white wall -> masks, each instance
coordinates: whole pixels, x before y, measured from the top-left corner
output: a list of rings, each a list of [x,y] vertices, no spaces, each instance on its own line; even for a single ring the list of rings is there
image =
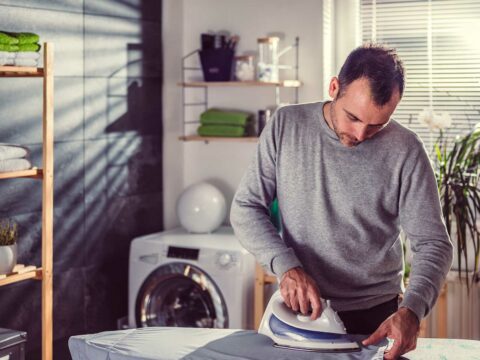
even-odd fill
[[[183,1],[181,0],[163,0],[162,19],[162,26],[163,48],[164,53],[163,62],[164,66],[163,105],[163,173],[164,225],[165,229],[169,229],[175,226],[177,223],[175,212],[175,206],[176,200],[183,188],[183,145],[177,138],[181,131],[182,127],[180,116],[181,112],[181,89],[176,85],[181,77],[179,62],[183,52]]]
[[[164,217],[165,229],[170,228],[178,224],[175,214],[175,202],[184,187],[196,182],[206,180],[219,187],[226,197],[229,205],[240,180],[255,150],[256,143],[211,143],[189,142],[183,143],[177,140],[182,130],[181,89],[175,85],[181,79],[180,68],[181,55],[199,48],[201,32],[226,30],[241,37],[237,49],[237,54],[257,50],[256,38],[276,33],[282,35],[281,48],[294,42],[295,36],[300,36],[299,78],[304,84],[299,93],[300,103],[323,100],[322,86],[322,1],[318,0],[181,0],[164,0],[163,22],[165,83],[164,106],[165,111],[164,192],[165,196]],[[274,105],[275,99],[274,89],[258,88],[253,87],[244,89],[230,88],[209,88],[209,106],[247,110],[255,113],[263,107]],[[188,101],[196,101],[202,99],[202,91],[189,89],[187,93]],[[353,30],[351,23],[347,21],[342,26],[341,38],[348,38],[347,34]],[[282,93],[282,102],[294,101],[293,91],[286,89]],[[198,120],[198,115],[202,108],[196,111],[187,112],[187,120]],[[349,4],[355,0],[342,0],[341,8],[351,11]],[[199,65],[195,59],[187,65]],[[284,62],[293,59],[285,57]],[[350,49],[355,45],[345,45]]]

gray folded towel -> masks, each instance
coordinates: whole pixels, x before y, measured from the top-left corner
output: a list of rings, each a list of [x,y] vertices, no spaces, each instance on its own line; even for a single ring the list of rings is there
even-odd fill
[[[6,172],[19,171],[26,170],[32,168],[32,165],[29,160],[25,159],[10,159],[6,160],[0,160],[0,172]]]
[[[30,150],[28,148],[18,145],[8,144],[4,144],[0,143],[0,160],[20,159],[26,157],[30,154]]]

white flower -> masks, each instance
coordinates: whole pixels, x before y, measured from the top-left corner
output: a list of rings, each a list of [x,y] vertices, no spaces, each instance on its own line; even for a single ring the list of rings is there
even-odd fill
[[[421,112],[419,113],[418,117],[418,121],[424,124],[431,130],[440,129],[444,129],[452,125],[452,121],[450,116],[448,112],[442,112],[441,114],[433,112],[433,108],[426,108]]]

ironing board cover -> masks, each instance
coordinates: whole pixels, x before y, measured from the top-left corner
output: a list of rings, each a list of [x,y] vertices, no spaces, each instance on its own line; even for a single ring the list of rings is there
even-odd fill
[[[301,360],[324,359],[338,359],[342,360],[357,359],[383,359],[383,354],[387,344],[386,340],[376,346],[363,347],[361,351],[349,353],[323,353],[299,351],[273,347],[271,339],[253,331],[222,329],[177,328],[152,327],[146,328],[104,332],[96,334],[74,336],[69,339],[69,346],[73,360],[148,360],[152,359],[165,360],[203,360],[208,359],[217,360],[265,360],[269,359],[278,360],[297,359]],[[480,341],[466,340],[434,339],[428,339],[420,338],[416,350],[405,355],[405,359],[415,360],[424,359],[480,359]]]

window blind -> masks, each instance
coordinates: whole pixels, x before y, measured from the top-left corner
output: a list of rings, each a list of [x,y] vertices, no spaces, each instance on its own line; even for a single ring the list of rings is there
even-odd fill
[[[438,130],[431,130],[418,119],[418,115],[423,109],[432,107],[435,113],[449,112],[453,125],[444,131],[451,144],[455,136],[464,134],[475,126],[480,120],[480,1],[468,0],[360,0],[360,23],[362,41],[376,41],[394,47],[402,59],[406,70],[406,86],[403,98],[394,114],[393,118],[415,131],[423,140],[428,150],[432,150],[433,142],[438,137]]]

